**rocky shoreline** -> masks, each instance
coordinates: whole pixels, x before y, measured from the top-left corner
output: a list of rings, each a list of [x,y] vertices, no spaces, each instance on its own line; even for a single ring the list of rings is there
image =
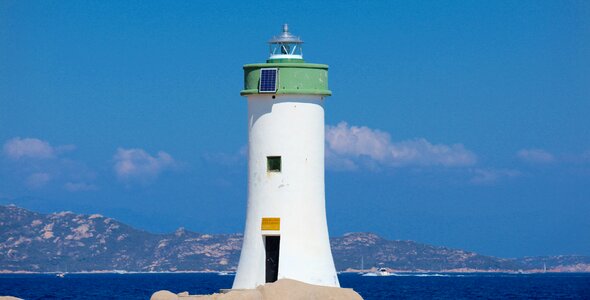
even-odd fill
[[[313,285],[290,279],[280,279],[278,281],[259,286],[255,289],[239,290],[230,290],[226,292],[209,295],[189,295],[187,291],[176,294],[169,291],[158,291],[151,296],[150,300],[191,300],[195,299],[204,300],[224,300],[257,299],[263,300],[276,299],[290,300],[301,299],[328,299],[351,300],[362,300],[362,297],[352,289],[346,288],[328,287]]]

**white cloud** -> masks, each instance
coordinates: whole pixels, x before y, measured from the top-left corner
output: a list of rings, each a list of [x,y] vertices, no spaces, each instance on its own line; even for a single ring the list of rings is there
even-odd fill
[[[87,191],[97,190],[97,188],[95,185],[83,182],[67,182],[64,184],[64,188],[68,191],[72,192]]]
[[[521,172],[517,170],[507,169],[473,169],[474,176],[470,181],[475,184],[489,184],[494,183],[502,179],[507,178],[512,178],[520,176]]]
[[[554,155],[544,150],[540,149],[523,149],[517,152],[518,159],[519,158],[524,161],[530,163],[551,163],[555,161],[555,159]]]
[[[374,168],[377,164],[394,167],[411,166],[434,166],[453,167],[470,166],[476,164],[477,156],[460,144],[447,145],[443,144],[433,144],[422,138],[397,142],[392,142],[389,133],[366,127],[349,126],[346,122],[342,122],[335,126],[326,126],[326,157],[328,166],[336,169],[347,170],[353,170],[358,168],[359,164]]]
[[[237,152],[233,153],[226,153],[222,152],[214,153],[207,153],[202,156],[206,161],[225,166],[229,166],[242,165],[246,164],[247,160],[248,150],[248,146],[244,144]]]
[[[40,188],[46,185],[52,178],[50,174],[42,172],[38,172],[40,173],[34,173],[28,176],[25,183],[30,188],[35,189]]]
[[[357,165],[352,158],[349,158],[343,155],[339,155],[335,153],[331,150],[328,145],[325,149],[325,163],[327,168],[338,171],[353,171],[358,169]]]
[[[5,156],[13,160],[28,159],[50,159],[55,158],[62,153],[74,150],[76,147],[73,145],[63,145],[55,147],[46,141],[35,138],[25,138],[15,137],[5,142],[3,146],[3,151]]]
[[[158,152],[156,156],[152,156],[142,149],[129,149],[119,148],[113,157],[115,162],[114,169],[115,173],[118,179],[123,182],[134,182],[146,183],[157,178],[162,171],[172,168],[175,164],[175,162],[171,155],[162,151]]]
[[[43,159],[54,158],[56,154],[55,149],[48,142],[44,141],[34,138],[24,138],[16,137],[9,140],[4,144],[3,149],[6,156],[12,159],[31,158],[39,159]]]
[[[49,142],[36,138],[25,138],[15,137],[6,141],[3,146],[2,153],[7,160],[0,163],[6,162],[8,164],[3,165],[5,172],[22,181],[24,185],[31,189],[39,189],[48,186],[49,184],[60,186],[67,182],[86,182],[90,185],[95,176],[94,172],[88,169],[84,163],[66,158],[64,153],[72,151],[76,148],[74,145],[65,145],[53,146]]]

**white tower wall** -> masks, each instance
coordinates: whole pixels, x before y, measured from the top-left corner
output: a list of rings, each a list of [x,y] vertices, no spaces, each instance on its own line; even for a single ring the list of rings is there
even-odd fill
[[[255,94],[248,96],[249,147],[248,156],[248,196],[247,215],[244,240],[233,289],[249,289],[265,283],[266,254],[264,243],[264,235],[280,235],[278,279],[285,278],[293,279],[312,284],[327,286],[339,286],[329,242],[325,205],[324,174],[324,112],[322,96],[302,95],[278,95],[274,96]],[[281,172],[267,172],[267,156],[281,156]],[[261,230],[262,218],[280,218],[280,230]]]

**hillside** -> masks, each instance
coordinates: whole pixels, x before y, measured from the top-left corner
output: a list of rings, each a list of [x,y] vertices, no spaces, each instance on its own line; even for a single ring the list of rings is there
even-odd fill
[[[193,232],[181,228],[171,234],[156,234],[136,229],[113,219],[99,215],[84,215],[67,212],[41,214],[11,205],[0,207],[0,272],[28,271],[33,272],[125,270],[130,271],[202,271],[236,270],[243,238],[241,234],[205,234]],[[340,237],[331,238],[331,245],[337,270],[350,270],[359,269],[363,258],[365,268],[385,267],[401,271],[497,271],[540,270],[545,263],[548,270],[590,272],[590,257],[577,256],[528,257],[516,259],[508,259],[486,256],[462,250],[428,245],[410,241],[397,241],[387,240],[371,233],[350,233]]]

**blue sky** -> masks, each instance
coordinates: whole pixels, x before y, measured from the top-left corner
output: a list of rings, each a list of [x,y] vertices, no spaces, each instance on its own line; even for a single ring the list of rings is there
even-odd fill
[[[261,62],[267,58],[267,40],[289,22],[291,31],[304,39],[306,61],[330,64],[330,88],[334,95],[326,103],[327,162],[326,185],[329,230],[333,236],[352,231],[371,231],[391,239],[408,239],[502,256],[590,254],[590,3],[583,1],[480,1],[468,2],[410,1],[266,2],[128,1],[0,1],[0,203],[11,203],[42,212],[70,210],[82,213],[100,213],[149,231],[168,232],[182,226],[197,232],[242,232],[245,217],[247,124],[245,99],[240,97],[243,64]]]

